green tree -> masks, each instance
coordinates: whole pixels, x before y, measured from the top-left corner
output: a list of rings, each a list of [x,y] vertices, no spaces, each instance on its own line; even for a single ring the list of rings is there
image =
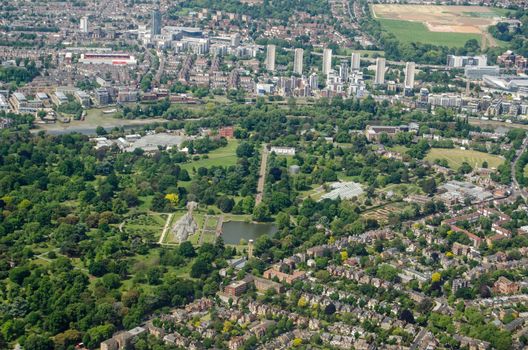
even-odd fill
[[[54,349],[54,345],[53,341],[49,338],[44,336],[39,335],[31,334],[26,339],[23,344],[25,350],[50,350]]]
[[[196,256],[196,252],[191,242],[187,241],[181,243],[178,250],[181,255],[188,258]]]
[[[253,216],[253,220],[261,222],[269,220],[270,212],[269,214],[269,209],[267,205],[263,203],[260,203],[254,208],[252,218]]]

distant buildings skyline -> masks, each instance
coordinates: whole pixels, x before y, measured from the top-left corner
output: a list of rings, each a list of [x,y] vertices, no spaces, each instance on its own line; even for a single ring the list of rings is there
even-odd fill
[[[160,10],[156,9],[152,11],[151,16],[151,35],[160,35],[161,33],[161,15]]]
[[[379,56],[376,60],[376,64],[375,75],[374,84],[377,85],[383,85],[385,82],[385,59],[380,57]]]
[[[80,31],[83,33],[88,33],[88,17],[86,16],[82,16],[80,20]]]
[[[294,52],[294,67],[293,69],[294,73],[301,75],[302,75],[303,71],[303,60],[304,50],[301,48],[296,48]]]
[[[415,63],[413,62],[407,62],[406,64],[405,73],[405,77],[404,88],[408,89],[412,89],[414,87],[415,73]]]
[[[272,44],[268,44],[267,46],[266,61],[266,69],[269,71],[275,71],[275,66],[276,50],[276,46]]]
[[[359,70],[360,68],[360,54],[358,53],[352,53],[351,55],[351,59],[350,68],[353,70]]]
[[[322,71],[323,75],[328,76],[332,68],[332,49],[328,48],[325,48],[323,52],[323,56]]]

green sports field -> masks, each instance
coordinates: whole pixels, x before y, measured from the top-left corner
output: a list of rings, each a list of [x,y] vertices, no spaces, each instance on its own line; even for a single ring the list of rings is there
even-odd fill
[[[405,43],[417,42],[452,47],[462,47],[469,39],[475,39],[480,42],[483,47],[501,46],[502,43],[492,38],[486,29],[501,19],[508,12],[503,9],[479,6],[464,6],[419,4],[372,4],[370,8],[374,19],[378,21],[384,30],[395,35],[398,40]]]
[[[463,162],[467,162],[471,167],[481,167],[483,162],[487,161],[489,168],[496,168],[504,162],[502,158],[498,156],[472,150],[434,148],[430,150],[425,159],[433,163],[437,159],[446,159],[450,168],[457,170],[461,166]]]
[[[395,35],[398,40],[405,43],[417,42],[452,47],[463,47],[466,42],[471,39],[475,39],[481,42],[481,35],[468,33],[454,33],[432,32],[422,23],[400,20],[385,19],[379,18],[377,20],[385,30]]]

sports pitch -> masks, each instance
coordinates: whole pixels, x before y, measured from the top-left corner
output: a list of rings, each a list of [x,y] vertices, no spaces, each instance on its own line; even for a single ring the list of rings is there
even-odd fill
[[[487,28],[497,22],[507,11],[500,9],[476,6],[452,6],[428,5],[374,4],[372,8],[373,15],[387,31],[392,32],[401,42],[417,42],[454,47],[463,46],[467,40],[474,39],[481,41],[485,40],[489,45],[494,46],[499,44],[487,33]]]

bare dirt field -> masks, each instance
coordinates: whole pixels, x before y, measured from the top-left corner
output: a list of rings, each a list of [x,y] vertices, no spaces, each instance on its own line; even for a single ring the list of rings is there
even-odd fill
[[[372,6],[373,12],[375,18],[417,22],[423,23],[431,32],[460,33],[469,33],[478,34],[485,33],[487,27],[497,22],[501,15],[501,11],[493,8],[476,6],[452,6],[430,5],[411,5],[389,4],[377,4]]]

